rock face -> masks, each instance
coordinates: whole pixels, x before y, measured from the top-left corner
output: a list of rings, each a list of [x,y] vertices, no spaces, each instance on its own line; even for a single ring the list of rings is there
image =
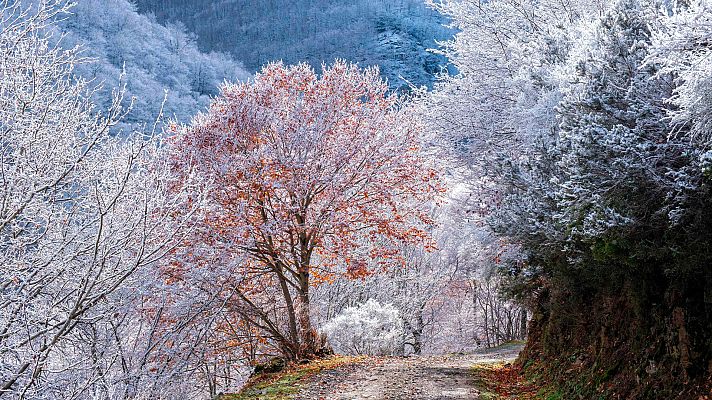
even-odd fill
[[[445,57],[426,51],[437,46],[436,40],[443,40],[451,38],[454,32],[442,25],[448,22],[439,14],[426,6],[422,0],[358,0],[346,2],[339,0],[274,0],[268,1],[232,0],[137,0],[140,12],[155,14],[160,22],[179,22],[196,35],[202,50],[229,52],[255,72],[266,62],[281,60],[289,64],[305,61],[318,69],[324,61],[328,63],[338,58],[359,63],[363,66],[378,65],[394,90],[406,87],[408,83],[431,86],[437,73],[448,66]]]

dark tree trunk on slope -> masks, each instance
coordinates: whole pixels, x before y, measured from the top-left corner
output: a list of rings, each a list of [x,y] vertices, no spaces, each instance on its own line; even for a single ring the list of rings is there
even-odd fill
[[[424,306],[419,308],[416,314],[415,326],[414,326],[412,331],[413,339],[413,351],[415,355],[420,355],[422,351],[422,337],[424,328],[423,311]]]

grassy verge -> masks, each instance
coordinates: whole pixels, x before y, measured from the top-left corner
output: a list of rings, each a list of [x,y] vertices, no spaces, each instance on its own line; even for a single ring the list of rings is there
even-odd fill
[[[219,400],[288,400],[298,393],[305,380],[314,375],[322,371],[332,369],[362,361],[363,357],[334,356],[329,358],[312,361],[306,364],[299,364],[291,365],[279,372],[273,373],[266,373],[260,374],[250,379],[242,390],[236,394],[230,394],[222,396]]]

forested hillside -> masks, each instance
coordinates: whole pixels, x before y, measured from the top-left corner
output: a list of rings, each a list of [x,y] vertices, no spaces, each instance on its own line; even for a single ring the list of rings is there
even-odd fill
[[[104,107],[110,106],[112,90],[126,84],[126,98],[123,106],[128,107],[133,101],[133,108],[120,125],[143,123],[152,124],[159,116],[162,106],[166,118],[175,118],[181,122],[188,122],[195,113],[207,107],[211,97],[219,93],[219,86],[226,80],[246,80],[250,75],[233,57],[225,53],[199,51],[193,34],[188,33],[182,25],[168,24],[164,26],[154,19],[139,14],[135,5],[130,0],[82,0],[56,25],[59,31],[55,39],[61,38],[61,46],[68,48],[80,45],[83,56],[93,58],[94,62],[75,65],[75,72],[82,77],[102,84],[103,88],[95,95],[96,101]]]
[[[181,22],[195,35],[202,50],[229,52],[253,71],[270,61],[282,60],[286,63],[307,62],[318,69],[324,61],[329,63],[338,58],[356,62],[363,66],[378,65],[394,90],[408,85],[406,81],[416,85],[432,85],[436,74],[446,67],[446,58],[431,53],[426,50],[437,47],[436,40],[444,40],[452,37],[452,31],[443,27],[447,20],[440,14],[429,8],[420,0],[360,0],[352,1],[330,0],[280,0],[272,1],[224,0],[207,2],[202,0],[137,0],[140,12],[153,13],[162,22]]]

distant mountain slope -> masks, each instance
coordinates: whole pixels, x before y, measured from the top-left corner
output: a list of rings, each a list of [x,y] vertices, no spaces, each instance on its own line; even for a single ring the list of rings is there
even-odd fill
[[[380,65],[383,73],[394,89],[405,84],[404,79],[418,85],[431,85],[437,72],[446,65],[446,58],[425,51],[436,46],[435,39],[449,39],[454,32],[442,26],[446,21],[441,15],[427,7],[421,0],[274,0],[136,0],[141,12],[152,13],[162,22],[179,21],[198,36],[198,45],[204,50],[231,52],[253,71],[265,63],[280,59],[287,63],[306,61],[318,68],[323,61],[329,62],[337,58],[358,62],[362,65]]]
[[[65,36],[62,40],[64,46],[82,45],[86,55],[93,58],[95,62],[77,66],[76,72],[81,76],[104,84],[104,89],[97,95],[97,101],[104,105],[111,100],[110,91],[120,85],[121,72],[125,69],[125,80],[127,87],[127,104],[132,96],[136,98],[133,109],[126,120],[127,124],[150,123],[158,116],[166,89],[168,94],[165,106],[165,115],[186,122],[199,110],[208,105],[211,95],[218,94],[218,87],[225,79],[234,80],[246,79],[251,75],[228,54],[200,52],[194,39],[181,25],[162,25],[153,18],[139,14],[135,4],[128,0],[81,0],[72,10],[73,14],[64,19],[59,26]]]

